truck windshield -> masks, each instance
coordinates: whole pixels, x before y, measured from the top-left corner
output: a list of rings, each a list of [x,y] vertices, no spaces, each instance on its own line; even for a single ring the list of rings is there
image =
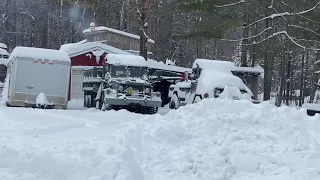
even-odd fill
[[[124,66],[111,66],[110,71],[111,69],[111,76],[114,77],[142,77],[147,74],[147,69],[146,67],[142,67]]]

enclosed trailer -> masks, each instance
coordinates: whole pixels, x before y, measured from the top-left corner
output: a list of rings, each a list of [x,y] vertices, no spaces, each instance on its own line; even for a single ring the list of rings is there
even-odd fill
[[[45,108],[66,109],[68,101],[68,90],[70,78],[70,70],[71,60],[65,52],[56,50],[25,47],[16,47],[11,54],[9,59],[8,66],[7,81],[6,79],[5,88],[7,88],[8,96],[6,102],[7,106],[24,107],[38,107]]]

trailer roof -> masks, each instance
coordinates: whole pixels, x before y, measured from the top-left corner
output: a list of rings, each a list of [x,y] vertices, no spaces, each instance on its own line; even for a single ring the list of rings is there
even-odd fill
[[[146,60],[141,56],[133,55],[111,54],[107,54],[106,59],[108,64],[118,65],[131,66],[136,66],[147,67],[148,65]]]
[[[10,56],[9,61],[14,57],[26,57],[30,58],[47,60],[56,61],[60,61],[72,63],[69,57],[66,52],[52,49],[35,48],[31,47],[16,47],[12,52]]]

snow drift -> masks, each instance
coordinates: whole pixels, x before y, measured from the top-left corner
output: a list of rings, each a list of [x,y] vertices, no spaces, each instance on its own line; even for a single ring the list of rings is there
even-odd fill
[[[0,107],[0,179],[51,179],[82,180],[162,180],[166,179],[175,180],[278,180],[318,180],[320,176],[320,116],[308,117],[305,109],[298,110],[286,107],[277,108],[267,103],[255,105],[247,101],[237,101],[218,99],[207,99],[199,103],[183,107],[175,111],[171,111],[164,116],[159,115],[147,116],[132,114],[126,111],[114,111],[104,112],[92,110],[86,111],[68,111],[13,108]]]

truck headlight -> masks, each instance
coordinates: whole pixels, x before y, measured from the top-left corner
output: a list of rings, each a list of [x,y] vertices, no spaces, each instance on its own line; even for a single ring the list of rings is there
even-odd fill
[[[151,93],[151,89],[150,88],[146,88],[145,91],[145,93]]]
[[[123,91],[124,89],[125,88],[121,85],[119,85],[119,91]]]

